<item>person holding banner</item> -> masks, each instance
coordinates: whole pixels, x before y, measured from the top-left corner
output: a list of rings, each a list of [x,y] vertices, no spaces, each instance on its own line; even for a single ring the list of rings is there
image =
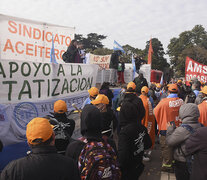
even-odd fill
[[[111,56],[110,65],[109,64],[110,71],[109,82],[111,86],[116,86],[115,82],[116,84],[117,82],[117,74],[119,59],[122,53],[120,50],[116,50],[118,51],[114,51]]]

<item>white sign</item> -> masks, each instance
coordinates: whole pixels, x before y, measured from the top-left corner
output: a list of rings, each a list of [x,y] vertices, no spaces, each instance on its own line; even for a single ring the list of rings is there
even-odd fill
[[[96,78],[98,69],[98,65],[80,64],[57,64],[47,63],[31,62],[19,61],[5,60],[1,60],[0,63],[0,100],[0,104],[9,103],[29,101],[33,102],[34,101],[51,99],[69,96],[83,92],[88,92],[86,91],[96,84]]]
[[[52,45],[52,35],[54,40],[54,44],[55,54],[57,62],[62,62],[62,55],[66,50],[70,43],[72,39],[74,39],[75,28],[66,27],[54,25],[49,24],[45,23],[22,19],[23,18],[18,18],[2,15],[0,15],[0,35],[1,33],[0,40],[0,59],[7,59],[11,60],[13,59],[18,60],[22,60],[42,62],[50,62],[50,53]]]
[[[26,102],[28,101],[18,103],[8,104],[0,104],[0,138],[2,142],[6,145],[17,143],[26,140],[26,126],[33,118],[38,117],[43,117],[47,115],[50,115],[50,112],[53,112],[53,105],[56,100],[60,99],[59,97],[58,99],[54,99],[42,101],[35,102]],[[67,103],[68,112],[75,109],[72,106],[73,103],[75,103],[79,109],[81,107],[84,101],[88,96],[88,92],[87,91],[82,93],[76,94],[72,96],[61,98],[63,100]],[[76,118],[72,117],[75,121],[76,125],[74,133],[73,132],[73,137],[77,137],[76,138],[80,136],[80,120],[76,114]]]
[[[107,55],[101,56],[103,55],[98,55],[90,54],[89,58],[90,60],[89,59],[90,64],[95,64],[99,65],[100,69],[109,69],[110,59],[111,59],[111,55]]]

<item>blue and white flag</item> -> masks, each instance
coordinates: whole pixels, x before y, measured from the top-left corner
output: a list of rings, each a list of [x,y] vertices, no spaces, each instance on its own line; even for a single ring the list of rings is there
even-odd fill
[[[123,52],[124,54],[125,52],[122,46],[114,40],[114,44],[113,49],[115,51],[119,50]]]
[[[134,80],[136,71],[135,60],[133,54],[132,55],[132,63],[133,73],[132,80]]]
[[[56,60],[55,55],[54,45],[53,34],[52,36],[52,45],[50,55],[50,63],[53,63],[58,64]]]
[[[163,77],[164,73],[162,73],[161,80],[160,79],[160,84],[163,85]]]

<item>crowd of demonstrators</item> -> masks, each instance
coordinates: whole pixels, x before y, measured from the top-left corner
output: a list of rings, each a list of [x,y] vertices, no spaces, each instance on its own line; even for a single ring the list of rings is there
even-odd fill
[[[207,146],[205,139],[206,134],[204,126],[207,126],[207,110],[206,108],[207,86],[200,87],[201,83],[195,78],[189,83],[178,80],[177,83],[164,85],[152,83],[149,88],[146,80],[140,72],[138,77],[134,79],[134,82],[129,82],[127,87],[123,87],[115,101],[112,104],[113,93],[109,88],[109,83],[104,82],[100,89],[92,87],[88,90],[89,96],[83,104],[80,116],[80,129],[82,137],[76,141],[71,139],[75,125],[75,121],[68,118],[67,105],[64,101],[59,100],[54,103],[54,111],[50,117],[44,118],[34,118],[27,126],[27,140],[32,152],[26,157],[11,162],[3,171],[1,175],[2,179],[16,179],[17,175],[21,179],[64,179],[64,177],[71,179],[101,179],[105,178],[119,180],[138,180],[144,169],[143,160],[152,152],[155,142],[156,127],[158,127],[162,158],[162,171],[172,172],[175,170],[176,179],[196,179],[196,171],[198,171],[200,179],[206,179],[205,164]],[[195,158],[192,167],[192,172],[189,165],[193,161],[188,157],[192,157],[192,153]],[[113,135],[116,135],[116,128],[118,132],[118,146]],[[196,94],[198,99],[199,105],[195,104]],[[119,111],[117,118],[115,115],[115,110]],[[58,141],[66,137],[65,141]],[[66,154],[58,154],[60,151]],[[51,172],[47,177],[45,175]]]
[[[1,180],[12,180],[16,179],[25,180],[31,179],[29,180],[38,179],[40,180],[47,179],[55,180],[60,179],[68,179],[79,180],[80,178],[78,169],[76,163],[71,158],[63,156],[64,155],[57,154],[55,146],[55,136],[52,128],[50,123],[49,123],[48,119],[42,118],[35,118],[28,123],[26,131],[26,135],[28,143],[31,148],[31,153],[26,157],[19,159],[13,161],[7,165],[4,169],[1,174]]]

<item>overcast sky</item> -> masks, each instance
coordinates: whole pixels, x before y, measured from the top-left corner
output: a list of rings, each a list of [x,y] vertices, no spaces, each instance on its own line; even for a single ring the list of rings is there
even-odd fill
[[[92,32],[108,36],[107,39],[102,43],[109,48],[113,48],[113,41],[115,40],[122,45],[128,44],[137,48],[144,49],[147,41],[152,37],[158,38],[164,46],[166,52],[168,43],[172,37],[177,37],[182,32],[186,30],[191,30],[195,25],[200,24],[207,30],[207,0],[0,0],[0,14],[9,15],[34,20],[60,25],[72,27],[76,27],[76,33],[85,35]]]

